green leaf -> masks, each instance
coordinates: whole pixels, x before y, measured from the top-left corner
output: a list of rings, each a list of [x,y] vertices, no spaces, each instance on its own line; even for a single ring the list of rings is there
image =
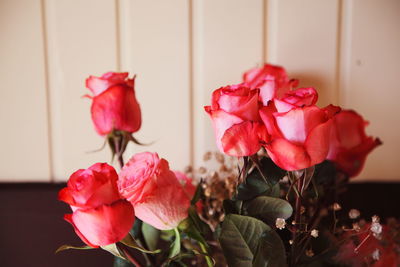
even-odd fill
[[[243,183],[238,186],[238,192],[235,199],[240,200],[244,200],[244,201],[253,199],[258,196],[263,195],[268,196],[279,197],[280,191],[280,187],[279,183],[273,184],[267,184],[262,177],[258,174],[259,175],[249,175]],[[253,170],[252,174],[255,171]]]
[[[203,194],[203,190],[202,186],[203,182],[201,181],[197,186],[196,190],[191,201],[191,205],[195,205],[199,200],[202,194]]]
[[[281,239],[277,233],[271,229],[264,232],[260,238],[257,250],[255,254],[253,262],[253,266],[258,267],[280,267],[287,266],[285,248]]]
[[[293,210],[292,206],[288,202],[283,199],[265,196],[259,196],[253,200],[246,203],[245,208],[247,212],[250,216],[258,218],[266,222],[271,225],[275,224],[277,218],[288,219],[292,214]]]
[[[144,240],[145,240],[147,247],[151,250],[155,250],[157,249],[157,245],[160,237],[160,231],[152,226],[148,224],[143,222],[141,228]]]
[[[169,258],[173,258],[179,254],[181,249],[181,242],[179,230],[176,228],[174,228],[175,235],[175,239],[170,249],[169,256]]]
[[[251,266],[254,259],[254,255],[257,251],[259,240],[263,233],[270,230],[271,228],[260,220],[251,217],[232,214],[228,214],[222,224],[221,233],[219,239],[222,249],[228,264],[231,267],[246,267]]]
[[[55,253],[59,253],[58,252],[70,249],[75,249],[82,250],[95,249],[95,248],[88,246],[77,246],[67,245],[63,245],[59,247],[55,252]]]
[[[287,171],[282,169],[278,166],[268,157],[264,157],[260,160],[259,164],[260,168],[263,173],[267,178],[269,182],[273,184],[273,185],[279,182],[287,173]]]
[[[190,222],[199,230],[201,234],[206,235],[206,236],[211,234],[212,232],[212,231],[207,223],[205,223],[198,215],[195,206],[191,206],[188,211],[189,219],[190,217]]]
[[[283,178],[287,173],[286,171],[278,167],[270,158],[265,157],[260,160],[259,165],[261,171],[268,181],[268,184],[264,179],[257,168],[253,169],[251,173],[247,177],[243,183],[238,186],[238,193],[235,199],[242,200],[249,200],[261,195],[271,196],[278,197],[280,192],[279,180]]]
[[[131,235],[132,234],[128,234],[125,238],[120,241],[122,243],[127,246],[138,250],[145,253],[150,254],[156,254],[160,252],[162,250],[153,250],[151,251],[141,247],[134,239]]]

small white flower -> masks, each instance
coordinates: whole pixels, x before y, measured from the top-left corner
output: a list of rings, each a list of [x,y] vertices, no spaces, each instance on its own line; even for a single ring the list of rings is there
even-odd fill
[[[371,225],[370,230],[376,238],[378,236],[382,233],[382,226],[381,224],[377,222],[373,222]]]
[[[333,206],[333,210],[336,211],[341,210],[342,207],[341,207],[339,203],[334,203]]]
[[[372,258],[377,261],[380,259],[380,251],[377,249],[376,248],[372,254]]]
[[[312,249],[309,249],[305,251],[306,256],[311,257],[315,256],[314,255],[314,251],[313,253]]]
[[[380,221],[380,220],[379,216],[375,215],[373,216],[372,217],[372,222],[375,223],[379,223]]]
[[[315,238],[317,238],[319,235],[319,231],[315,229],[314,228],[311,232],[311,236]]]
[[[352,219],[357,219],[360,215],[360,211],[356,209],[351,209],[349,212],[349,218]]]
[[[353,230],[356,230],[354,231],[359,232],[361,229],[360,225],[357,223],[353,223]]]
[[[286,224],[286,223],[285,219],[281,218],[277,218],[276,221],[276,228],[277,228],[281,230],[285,228]]]

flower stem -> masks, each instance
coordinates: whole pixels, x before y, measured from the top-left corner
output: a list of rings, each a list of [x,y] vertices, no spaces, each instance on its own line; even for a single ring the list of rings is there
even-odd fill
[[[115,153],[117,157],[121,170],[123,166],[124,165],[123,154],[122,148],[123,138],[125,137],[121,136],[114,136],[113,138],[115,150]]]
[[[301,199],[302,198],[301,191],[302,193],[301,188],[303,187],[304,177],[303,175],[297,179],[296,184],[299,194],[296,194],[295,199],[295,220],[294,230],[292,236],[293,244],[292,242],[291,261],[291,266],[296,266],[296,262],[298,257],[296,255],[298,250],[297,248],[299,239],[299,235],[301,224],[301,204],[302,206]]]
[[[119,243],[116,243],[117,247],[121,250],[129,261],[137,267],[142,267],[138,261],[133,257],[127,248],[123,245]]]
[[[210,267],[214,266],[214,265],[210,257],[206,255],[205,254],[205,259],[208,267]],[[202,252],[206,254],[208,254],[208,252],[206,246],[201,242],[199,242],[199,246],[200,246]]]

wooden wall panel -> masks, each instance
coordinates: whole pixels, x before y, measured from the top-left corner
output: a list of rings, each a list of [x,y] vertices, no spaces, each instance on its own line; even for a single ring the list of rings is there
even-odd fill
[[[3,126],[0,136],[2,147],[0,181],[65,181],[74,170],[111,159],[109,149],[94,153],[86,153],[102,146],[104,139],[96,134],[90,118],[90,100],[81,98],[86,93],[85,80],[89,75],[100,75],[108,71],[126,71],[137,74],[136,92],[143,111],[143,127],[135,136],[144,143],[154,143],[145,147],[130,145],[125,159],[140,151],[155,151],[170,161],[172,169],[183,169],[187,164],[201,165],[204,152],[216,149],[211,121],[202,108],[210,103],[212,91],[224,85],[239,83],[243,72],[266,61],[284,66],[292,77],[300,78],[301,86],[315,86],[320,93],[320,106],[332,103],[355,109],[371,122],[367,132],[382,139],[384,144],[370,155],[364,171],[355,181],[370,180],[400,180],[396,166],[400,132],[397,100],[400,96],[396,78],[400,75],[400,31],[400,5],[398,0],[334,0],[330,1],[310,0],[297,1],[283,0],[144,0],[1,0],[0,5],[0,68],[1,92],[0,118]]]
[[[194,141],[195,161],[196,165],[201,165],[203,154],[207,151],[216,151],[216,146],[211,121],[202,107],[210,104],[212,91],[220,87],[241,82],[243,72],[262,63],[263,57],[263,0],[206,0],[204,1],[193,1],[193,101],[194,123]]]
[[[180,0],[166,1],[159,0],[141,1],[128,1],[120,1],[121,51],[122,70],[137,74],[136,87],[136,94],[142,110],[142,128],[135,136],[143,143],[154,143],[148,146],[140,146],[132,145],[126,153],[126,160],[133,154],[142,151],[158,152],[160,156],[166,158],[170,163],[171,168],[182,170],[191,162],[191,122],[190,89],[189,20],[189,2]]]
[[[81,96],[90,92],[85,87],[85,80],[90,74],[99,76],[108,71],[116,70],[117,64],[116,6],[114,0],[45,0],[46,17],[47,25],[49,73],[51,108],[51,123],[53,146],[54,175],[57,181],[62,181],[67,179],[71,173],[80,168],[86,168],[98,161],[105,162],[110,160],[110,154],[108,149],[94,153],[86,153],[99,148],[103,145],[103,138],[97,135],[92,124],[90,116],[90,100]]]
[[[49,146],[47,122],[47,109],[44,48],[41,4],[40,0],[1,0],[0,5],[0,96],[1,101],[0,108],[0,119],[1,123],[0,140],[1,151],[0,162],[0,180],[13,182],[20,181],[50,181]]]
[[[268,61],[285,67],[292,78],[299,78],[301,87],[315,87],[319,93],[319,105],[324,106],[330,103],[338,104],[337,97],[337,63],[339,12],[339,0],[324,1],[316,0],[290,1],[292,0],[269,0],[267,8],[267,41],[266,45]]]
[[[354,109],[370,121],[370,126],[366,128],[369,134],[380,137],[384,144],[373,152],[369,157],[363,172],[357,180],[399,180],[399,158],[398,154],[400,150],[400,121],[399,117],[400,107],[398,102],[400,98],[400,88],[398,80],[400,76],[400,55],[399,51],[400,45],[400,1],[394,0],[375,1],[371,0],[355,0],[345,2],[344,13],[342,53],[341,100],[344,107]]]

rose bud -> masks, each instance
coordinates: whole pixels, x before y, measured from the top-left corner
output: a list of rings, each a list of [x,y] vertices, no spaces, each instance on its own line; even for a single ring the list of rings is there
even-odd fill
[[[144,152],[134,155],[121,171],[119,175],[118,186],[120,192],[125,198],[131,202],[134,207],[136,216],[143,221],[160,230],[168,230],[176,228],[183,219],[187,218],[191,198],[182,185],[178,180],[176,176],[169,168],[168,162],[164,159],[160,159],[157,153]]]
[[[361,171],[364,165],[367,155],[376,147],[381,144],[382,144],[379,138],[374,138],[365,134],[365,127],[369,124],[362,117],[354,111],[350,110],[344,110],[333,116],[333,127],[331,135],[331,139],[329,152],[327,158],[328,159],[335,162],[338,169],[339,169],[351,177],[358,175]]]
[[[266,126],[269,136],[264,141],[264,145],[271,159],[281,168],[289,171],[298,170],[310,167],[321,162],[326,158],[329,148],[329,144],[332,121],[330,114],[325,109],[321,109],[315,106],[296,107],[287,112],[279,113],[272,104],[260,110],[260,114]]]
[[[96,131],[103,136],[108,134],[115,130],[125,131],[131,133],[138,131],[141,125],[141,110],[135,96],[134,86],[135,76],[132,80],[128,78],[128,73],[120,73],[108,72],[100,77],[90,76],[86,81],[86,86],[93,94],[93,96],[87,96],[93,100],[91,108],[91,115]]]
[[[206,106],[205,109],[210,116],[212,120],[215,133],[217,146],[221,152],[231,156],[237,156],[237,157],[253,155],[259,150],[261,146],[259,141],[259,137],[264,131],[258,111],[259,107],[258,96],[258,90],[252,90],[243,84],[223,87],[214,91],[212,97],[212,102],[211,106]]]
[[[297,80],[289,80],[286,73],[285,69],[282,67],[269,64],[265,64],[262,68],[254,68],[244,73],[243,78],[243,82],[247,84],[251,89],[260,88],[260,100],[264,105],[264,106],[268,105],[268,101],[272,100],[273,98],[280,97],[285,93],[292,88],[297,86],[298,82]]]
[[[68,181],[67,186],[59,192],[59,200],[66,202],[71,206],[73,213],[64,215],[64,219],[72,224],[78,236],[88,245],[94,247],[103,246],[117,242],[124,238],[128,233],[132,226],[134,221],[134,211],[132,205],[127,201],[121,198],[118,191],[117,184],[118,175],[113,167],[105,163],[97,163],[86,169],[79,170],[72,174]]]

